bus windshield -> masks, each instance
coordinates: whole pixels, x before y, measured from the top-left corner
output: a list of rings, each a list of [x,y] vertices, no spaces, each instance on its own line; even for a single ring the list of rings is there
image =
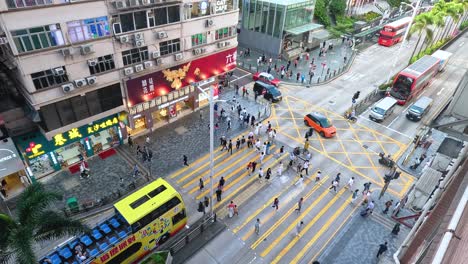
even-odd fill
[[[411,88],[413,84],[414,80],[411,78],[403,75],[399,75],[392,88],[390,92],[391,96],[392,96],[397,99],[403,100],[408,98],[411,93]]]

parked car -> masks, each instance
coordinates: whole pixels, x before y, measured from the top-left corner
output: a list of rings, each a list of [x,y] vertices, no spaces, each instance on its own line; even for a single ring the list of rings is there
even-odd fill
[[[266,100],[270,100],[272,102],[278,102],[282,100],[282,95],[280,91],[274,86],[270,84],[266,84],[266,83],[260,81],[256,81],[253,88],[254,93],[258,95],[263,95]]]
[[[253,75],[253,80],[255,81],[259,81],[264,82],[264,83],[273,85],[277,87],[279,86],[280,82],[281,81],[270,74],[265,72],[258,72]]]
[[[327,117],[320,113],[316,112],[311,112],[313,113],[307,114],[304,118],[304,124],[307,126],[311,127],[316,131],[323,137],[329,138],[335,136],[336,134],[336,128],[332,125],[330,120]]]

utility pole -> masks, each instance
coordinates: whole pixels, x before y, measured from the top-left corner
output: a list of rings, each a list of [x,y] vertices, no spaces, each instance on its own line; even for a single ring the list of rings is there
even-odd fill
[[[382,198],[388,188],[391,181],[399,178],[401,172],[397,172],[396,170],[396,166],[394,166],[390,171],[390,173],[389,174],[385,174],[384,179],[385,184],[384,185],[381,191],[379,196],[379,200]]]

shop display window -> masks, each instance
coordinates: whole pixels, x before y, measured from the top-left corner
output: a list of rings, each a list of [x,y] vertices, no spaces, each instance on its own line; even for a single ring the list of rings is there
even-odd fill
[[[117,132],[115,127],[111,127],[111,128],[98,132],[90,136],[91,142],[92,142],[93,152],[96,154],[106,150],[114,146],[119,141]],[[144,116],[143,118],[143,123],[144,121]]]
[[[57,159],[60,163],[62,167],[66,167],[79,162],[80,161],[82,157],[86,157],[86,152],[82,143],[78,141],[60,148],[55,151],[57,155]]]
[[[193,18],[205,16],[210,15],[210,5],[209,1],[205,0],[206,1],[193,2],[192,4],[191,13],[191,17]]]
[[[29,160],[29,165],[33,173],[36,177],[37,178],[41,178],[41,177],[54,171],[54,169],[51,161],[48,154],[43,154],[43,155],[33,158]]]
[[[146,121],[144,116],[134,119],[134,129],[132,129],[128,128],[129,133],[133,135],[138,133],[146,129]]]
[[[167,121],[168,117],[168,113],[167,108],[162,108],[164,109],[157,110],[153,112],[152,113],[152,118],[155,124],[156,123],[163,122]]]

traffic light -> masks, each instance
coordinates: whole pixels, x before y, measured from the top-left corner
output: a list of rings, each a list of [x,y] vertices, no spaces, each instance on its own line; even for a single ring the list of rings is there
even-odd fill
[[[417,144],[417,143],[419,140],[420,136],[418,135],[416,135],[413,140],[413,143],[416,144]]]

